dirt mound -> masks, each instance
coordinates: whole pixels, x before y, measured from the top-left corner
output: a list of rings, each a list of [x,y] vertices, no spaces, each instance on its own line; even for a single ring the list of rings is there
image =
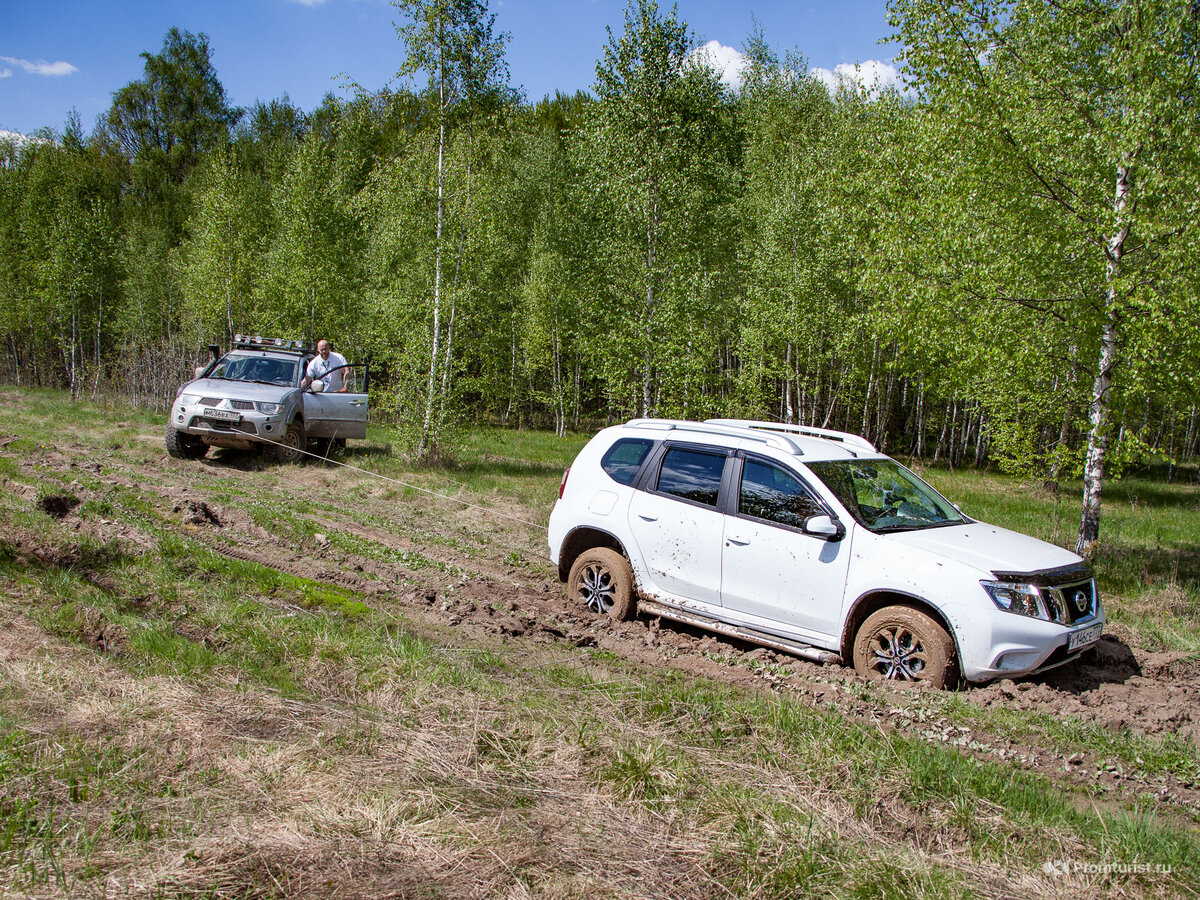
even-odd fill
[[[40,498],[37,502],[37,507],[51,517],[57,519],[62,519],[69,515],[81,502],[78,498],[70,495],[47,495]]]
[[[182,514],[183,523],[187,525],[214,525],[218,527],[223,526],[220,518],[207,503],[191,499],[186,499],[175,505],[171,511]]]

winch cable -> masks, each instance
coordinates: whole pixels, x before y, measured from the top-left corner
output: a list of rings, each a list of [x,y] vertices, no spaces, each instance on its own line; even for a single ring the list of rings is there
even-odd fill
[[[443,500],[459,504],[466,508],[476,510],[497,517],[510,520],[543,532],[549,531],[547,526],[464,500],[424,488],[399,479],[343,462],[339,460],[303,449],[296,448],[296,451],[312,458],[394,484]]]

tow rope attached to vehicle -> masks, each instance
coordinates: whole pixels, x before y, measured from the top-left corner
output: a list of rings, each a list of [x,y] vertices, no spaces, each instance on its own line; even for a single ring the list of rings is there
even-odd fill
[[[325,462],[394,484],[443,500],[459,504],[463,507],[480,511],[501,518],[510,520],[544,532],[548,530],[547,526],[529,521],[497,510],[424,488],[405,481],[378,473],[303,449],[297,448],[297,452]]]

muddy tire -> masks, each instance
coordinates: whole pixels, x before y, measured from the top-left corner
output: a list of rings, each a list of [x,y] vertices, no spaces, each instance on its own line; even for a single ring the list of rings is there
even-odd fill
[[[954,644],[949,634],[929,615],[909,607],[891,606],[877,611],[867,618],[856,634],[853,647],[853,665],[859,676],[875,679],[921,682],[937,688],[954,687],[959,679]]]
[[[304,430],[302,425],[298,423],[289,424],[287,431],[278,442],[268,443],[264,446],[264,457],[270,461],[291,464],[297,463],[304,457],[307,444]]]
[[[627,561],[619,552],[608,548],[596,548],[583,552],[572,565],[567,582],[570,601],[581,605],[598,614],[608,615],[618,620],[628,620],[635,615],[637,606],[631,570]]]
[[[167,452],[170,457],[178,459],[197,459],[202,458],[206,455],[208,448],[201,438],[181,432],[172,426],[168,424],[165,431],[164,441]]]

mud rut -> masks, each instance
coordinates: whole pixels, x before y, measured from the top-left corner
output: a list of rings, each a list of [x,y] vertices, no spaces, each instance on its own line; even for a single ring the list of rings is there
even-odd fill
[[[367,476],[314,463],[288,468],[268,487],[254,483],[281,470],[263,469],[253,456],[226,451],[198,463],[162,459],[138,467],[112,456],[97,463],[85,450],[63,445],[36,458],[37,470],[54,469],[71,487],[67,499],[45,512],[101,538],[152,550],[157,540],[124,522],[80,518],[74,500],[100,499],[112,488],[133,492],[154,503],[168,520],[219,554],[355,591],[376,608],[392,608],[412,624],[470,641],[555,642],[603,649],[631,662],[754,689],[784,693],[815,708],[836,708],[841,715],[952,745],[979,756],[1010,761],[1051,778],[1104,785],[1113,795],[1152,801],[1194,822],[1200,808],[1200,784],[1171,775],[1146,775],[1111,764],[1103,754],[1067,752],[1045,739],[1018,739],[997,731],[954,725],[923,688],[869,688],[844,667],[824,666],[643,616],[628,624],[603,620],[571,606],[549,563],[542,532],[425,496],[402,497],[386,485],[365,484]],[[979,707],[1007,707],[1152,736],[1174,734],[1200,745],[1200,662],[1191,654],[1147,652],[1128,645],[1111,625],[1099,647],[1078,664],[1036,678],[963,690],[959,695]],[[367,553],[346,552],[325,539],[301,547],[292,535],[258,525],[244,507],[214,502],[213,476],[236,473],[252,496],[268,489],[283,507],[303,498],[319,509],[322,530],[354,537]],[[536,520],[538,513],[493,499],[497,510]],[[344,512],[350,484],[356,486],[353,516]]]

